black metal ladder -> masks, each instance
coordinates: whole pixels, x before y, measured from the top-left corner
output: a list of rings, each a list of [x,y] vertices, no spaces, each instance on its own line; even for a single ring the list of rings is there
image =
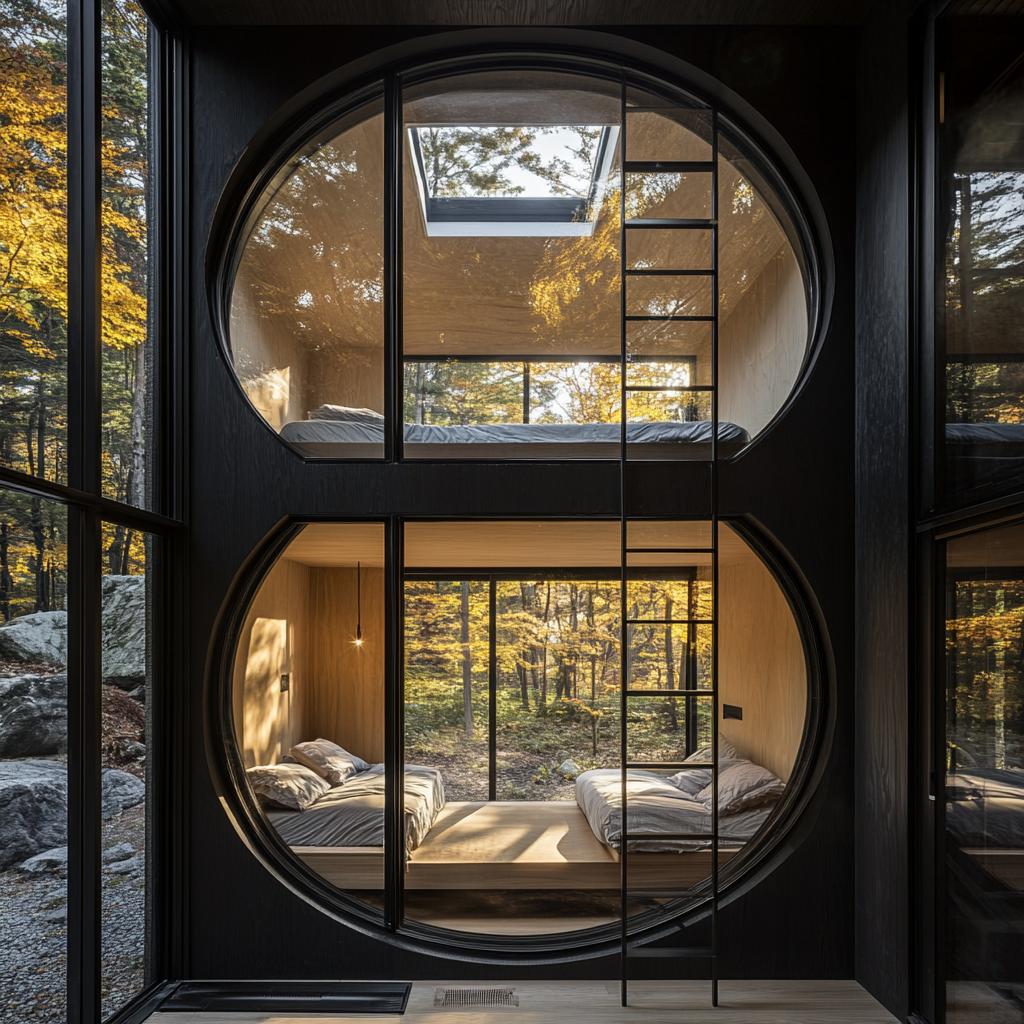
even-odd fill
[[[719,706],[718,667],[718,569],[719,531],[717,489],[718,428],[718,138],[716,113],[710,109],[704,110],[710,130],[710,159],[705,161],[629,160],[629,115],[661,110],[629,103],[629,87],[624,77],[621,91],[620,168],[620,258],[621,262],[620,435],[620,711],[621,823],[620,848],[621,896],[621,1004],[626,1007],[630,961],[639,958],[697,958],[711,961],[711,1005],[718,1006],[719,828],[718,824]],[[710,397],[711,453],[709,471],[710,544],[706,547],[662,548],[631,546],[629,524],[629,469],[628,414],[631,394],[643,392],[707,393]],[[630,946],[628,912],[630,898],[677,899],[695,895],[691,887],[646,888],[629,885],[629,843],[650,839],[704,840],[710,843],[711,861],[710,889],[700,891],[710,906],[710,946]],[[693,769],[710,770],[712,782],[711,831],[703,834],[630,831],[628,808],[628,773],[636,769],[683,771]],[[629,738],[630,704],[635,697],[649,698],[658,696],[686,698],[695,715],[698,696],[711,701],[711,762],[648,762],[631,759]],[[656,361],[647,353],[631,351],[629,324],[654,321],[709,321],[711,332],[711,384],[662,385],[633,385],[628,374],[632,360]],[[696,619],[689,602],[685,618],[639,619],[630,617],[629,585],[631,556],[643,554],[647,563],[657,554],[694,554],[694,563],[710,561],[712,617]],[[681,689],[659,690],[631,688],[630,627],[653,624],[686,625],[687,642],[696,665],[696,634],[698,625],[708,625],[711,635],[711,680],[700,686],[695,668],[684,675]],[[654,173],[705,173],[711,176],[710,218],[704,219],[628,219],[628,176]],[[670,231],[710,231],[711,239],[710,267],[631,267],[627,240],[632,231]],[[629,281],[646,276],[682,277],[703,276],[710,279],[710,310],[708,314],[652,314],[629,306]],[[695,731],[687,727],[686,754],[691,754]]]

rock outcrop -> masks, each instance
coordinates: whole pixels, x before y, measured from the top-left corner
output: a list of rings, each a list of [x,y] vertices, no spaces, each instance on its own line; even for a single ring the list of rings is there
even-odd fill
[[[137,691],[146,682],[146,584],[143,575],[128,576],[103,576],[101,584],[102,616],[102,675],[104,683],[129,691]],[[22,663],[67,666],[67,611],[51,611],[22,616],[0,626],[0,660]]]
[[[54,674],[36,674],[4,679],[0,679],[0,757],[7,758],[33,757],[65,753],[67,748],[67,673]]]
[[[0,762],[0,871],[38,854],[67,843],[67,768],[63,763],[50,761],[25,760]]]

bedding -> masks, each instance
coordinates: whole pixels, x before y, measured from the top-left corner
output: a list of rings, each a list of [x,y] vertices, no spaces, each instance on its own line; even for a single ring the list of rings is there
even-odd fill
[[[287,808],[297,812],[304,810],[329,791],[330,783],[320,775],[304,765],[289,763],[248,768],[246,773],[249,782],[257,797],[263,805]]]
[[[513,457],[521,452],[520,446],[528,446],[531,457],[617,457],[620,441],[620,425],[613,423],[577,424],[487,424],[460,426],[407,424],[404,429],[404,440],[410,455],[424,457],[451,457],[450,444],[460,444],[466,456],[493,457]],[[379,457],[383,452],[384,434],[382,421],[364,420],[309,419],[285,424],[279,435],[307,457]],[[645,446],[661,455],[709,459],[713,428],[709,421],[628,423],[627,443]],[[750,441],[745,429],[731,423],[720,422],[718,428],[720,454],[732,454]],[[513,446],[512,453],[501,449],[505,446]]]
[[[968,769],[947,775],[946,827],[952,838],[961,848],[1024,849],[1024,769]]]
[[[339,786],[355,774],[366,771],[370,768],[369,763],[345,750],[340,746],[326,739],[319,738],[294,745],[289,752],[289,756],[327,780],[331,786]]]
[[[785,792],[785,784],[769,770],[746,759],[721,764],[719,771],[718,790],[718,812],[720,817],[733,815],[747,809],[775,803]],[[710,811],[713,805],[714,791],[713,783],[709,780],[708,786],[694,797]]]
[[[665,775],[653,771],[630,770],[627,774],[627,794],[630,830],[636,832],[698,833],[707,834],[712,831],[712,816],[706,805],[673,785]],[[580,774],[576,781],[577,801],[598,840],[613,849],[621,846],[621,775],[618,769],[597,769]],[[729,815],[719,815],[719,841],[721,846],[741,846],[752,838],[774,809],[773,801]],[[627,850],[645,852],[689,852],[711,849],[711,840],[646,840],[631,840]]]
[[[712,775],[712,769],[691,768],[682,770],[667,779],[684,793],[696,799],[698,794],[709,785]],[[719,761],[721,769],[738,759],[739,755],[730,741],[720,733],[719,738]],[[713,749],[711,744],[706,744],[684,759],[684,763],[698,764],[713,761]]]
[[[378,847],[384,845],[384,803],[385,777],[383,764],[375,764],[365,771],[348,778],[342,785],[331,788],[306,810],[268,810],[267,817],[285,843],[292,846],[337,847]],[[442,775],[437,769],[414,765],[405,765],[405,798],[406,844],[409,851],[419,846],[445,803]]]
[[[945,428],[947,485],[950,489],[968,494],[996,486],[1004,487],[1024,478],[1024,423],[993,423],[947,424]]]

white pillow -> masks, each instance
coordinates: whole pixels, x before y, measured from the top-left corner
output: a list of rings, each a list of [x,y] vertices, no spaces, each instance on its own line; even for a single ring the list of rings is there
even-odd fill
[[[731,742],[719,732],[718,737],[718,750],[719,762],[733,761],[741,758]],[[684,759],[684,763],[705,762],[712,760],[712,744],[706,744]]]
[[[377,423],[382,422],[384,418],[382,414],[367,408],[354,408],[328,404],[324,404],[316,409],[308,411],[309,420],[326,420],[367,423]]]
[[[718,814],[728,815],[774,802],[785,792],[785,783],[767,769],[748,760],[738,760],[726,767],[720,772],[718,782]],[[703,803],[708,810],[712,808],[713,781],[694,798]]]
[[[279,764],[266,766],[258,766],[247,769],[247,777],[257,797],[263,804],[293,810],[304,810],[330,790],[330,784],[316,773],[301,764]]]
[[[314,741],[307,741],[292,747],[289,753],[296,761],[310,769],[329,782],[330,786],[337,786],[342,784],[353,775],[367,770],[371,767],[367,762],[329,740],[319,738]]]

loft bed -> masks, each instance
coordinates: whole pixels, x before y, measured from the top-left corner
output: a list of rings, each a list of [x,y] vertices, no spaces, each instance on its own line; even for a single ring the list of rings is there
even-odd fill
[[[404,427],[405,455],[412,458],[571,458],[612,459],[620,457],[621,428],[619,423],[565,424],[512,423],[445,426],[406,423]],[[285,423],[280,436],[306,458],[376,458],[383,453],[384,433],[382,416],[379,422],[318,418]],[[713,427],[709,421],[663,421],[627,423],[627,456],[636,459],[678,459],[711,460]],[[718,455],[723,458],[736,453],[749,442],[749,434],[736,424],[721,422],[718,426]]]

